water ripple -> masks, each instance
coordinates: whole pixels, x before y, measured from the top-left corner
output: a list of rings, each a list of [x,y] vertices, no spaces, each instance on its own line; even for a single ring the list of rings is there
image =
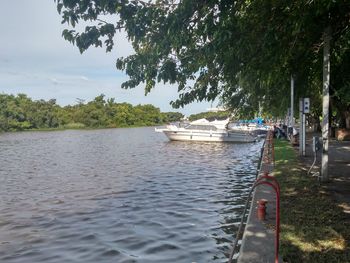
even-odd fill
[[[255,175],[261,143],[238,144],[168,142],[161,134],[155,134],[152,128],[136,128],[87,131],[71,131],[8,133],[0,135],[0,215],[0,262],[10,263],[19,262],[121,262],[149,263],[166,262],[227,262],[230,245],[238,226],[245,199]]]

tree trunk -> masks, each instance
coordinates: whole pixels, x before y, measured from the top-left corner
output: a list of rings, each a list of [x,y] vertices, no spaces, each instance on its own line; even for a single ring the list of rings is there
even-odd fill
[[[325,29],[323,37],[324,44],[323,51],[323,104],[322,133],[323,145],[322,152],[321,175],[321,182],[329,182],[328,165],[328,156],[329,134],[329,94],[330,72],[330,50],[331,30],[330,26]]]
[[[343,107],[342,106],[340,110],[338,106],[339,118],[339,128],[341,128],[350,129],[350,110],[343,109],[345,108]]]
[[[350,111],[346,111],[344,112],[345,122],[345,127],[346,129],[350,129]]]

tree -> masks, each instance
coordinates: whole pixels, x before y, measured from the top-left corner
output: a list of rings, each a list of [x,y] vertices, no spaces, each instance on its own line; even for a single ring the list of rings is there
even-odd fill
[[[185,116],[181,113],[177,112],[166,112],[164,113],[163,114],[163,121],[167,123],[173,122],[177,122],[182,120],[184,117]]]
[[[172,116],[173,119],[183,114],[174,112],[161,113],[159,108],[157,108],[152,105],[140,105],[134,106],[127,103],[116,103],[114,98],[110,98],[106,100],[103,94],[97,96],[94,100],[85,104],[80,100],[77,105],[61,107],[56,104],[56,100],[52,99],[48,101],[42,100],[34,101],[24,94],[18,94],[17,96],[4,94],[0,94],[0,131],[13,131],[33,129],[62,128],[95,128],[141,126],[159,125],[169,121],[163,116]]]
[[[56,0],[58,11],[62,16],[63,22],[73,26],[82,21],[91,23],[81,33],[69,28],[63,31],[64,38],[73,43],[83,52],[91,46],[105,46],[107,51],[112,51],[116,31],[124,29],[135,50],[135,54],[117,59],[116,67],[125,71],[129,78],[121,87],[126,88],[133,88],[144,82],[146,95],[158,82],[177,84],[179,95],[179,99],[170,103],[177,108],[194,101],[213,100],[217,97],[221,98],[223,103],[244,116],[251,116],[255,114],[260,103],[265,112],[279,116],[284,115],[289,101],[286,95],[289,90],[289,78],[292,73],[296,77],[296,96],[309,96],[320,105],[322,57],[322,33],[327,26],[332,26],[332,55],[335,59],[331,58],[333,71],[345,71],[349,58],[349,43],[350,39],[349,20],[350,6],[348,0],[290,1],[281,1],[183,0],[179,1],[161,0],[147,2],[139,0],[108,0],[100,1]],[[334,96],[334,107],[344,113],[344,107],[348,109],[349,101],[338,101],[348,89],[349,85],[348,77],[336,75],[337,79],[331,78],[331,91]],[[114,15],[117,21],[114,25],[103,20],[105,14]]]
[[[221,111],[217,112],[202,112],[197,114],[193,114],[189,116],[189,120],[192,121],[204,118],[210,120],[221,120],[226,119],[231,117],[231,113],[227,111]]]

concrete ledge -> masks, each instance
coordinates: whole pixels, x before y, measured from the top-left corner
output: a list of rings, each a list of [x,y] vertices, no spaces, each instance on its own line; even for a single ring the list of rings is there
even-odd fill
[[[242,240],[242,246],[241,244],[240,254],[238,258],[238,263],[253,263],[274,262],[275,248],[275,232],[272,226],[274,226],[275,214],[275,201],[274,192],[271,191],[269,187],[262,185],[257,187],[256,192],[255,190],[247,222]],[[260,199],[268,199],[267,210],[267,216],[266,221],[263,222],[257,219],[257,201]]]
[[[276,199],[275,192],[271,187],[264,185],[260,185],[254,191],[251,205],[247,221],[237,262],[240,263],[263,263],[267,262],[270,263],[275,261],[275,236],[276,204],[275,206]],[[258,177],[262,176],[266,172],[270,174],[273,170],[273,148],[268,144],[268,140],[266,140],[264,146],[262,161]],[[266,221],[260,221],[257,216],[257,201],[260,199],[264,199],[268,200],[266,213]]]

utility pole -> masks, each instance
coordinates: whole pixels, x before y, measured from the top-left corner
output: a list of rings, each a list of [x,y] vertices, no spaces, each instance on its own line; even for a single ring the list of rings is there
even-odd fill
[[[299,98],[299,155],[302,156],[303,156],[303,138],[304,134],[303,121],[303,98]]]
[[[321,182],[325,182],[329,181],[328,166],[328,158],[329,136],[329,95],[330,73],[330,48],[331,32],[331,28],[329,25],[325,30],[323,37],[324,46],[323,51],[323,107],[322,126],[322,130],[323,148],[322,153],[321,176]]]
[[[290,126],[293,127],[294,127],[294,79],[292,74],[291,76],[291,100],[290,117]]]
[[[299,128],[299,152],[300,156],[306,156],[306,115],[304,115],[310,113],[310,99],[308,98],[300,98],[299,101],[299,117],[300,123]]]

